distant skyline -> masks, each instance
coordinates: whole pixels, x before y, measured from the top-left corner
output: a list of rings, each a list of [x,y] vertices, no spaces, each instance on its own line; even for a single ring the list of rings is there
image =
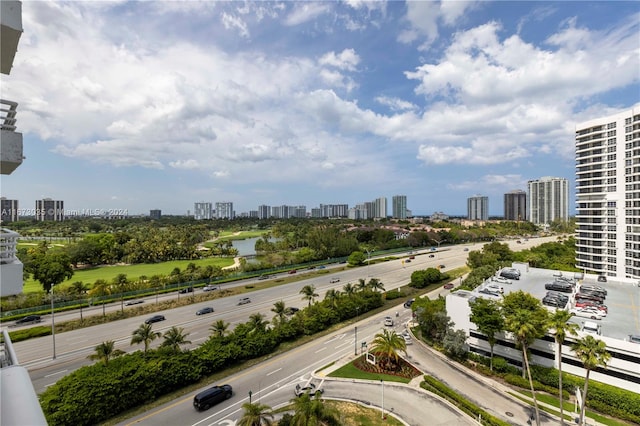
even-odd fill
[[[0,75],[2,98],[18,102],[17,131],[24,133],[24,162],[13,174],[1,176],[1,196],[20,200],[20,208],[35,206],[36,199],[64,200],[65,210],[123,209],[136,216],[159,208],[163,214],[186,214],[199,201],[231,201],[237,213],[256,209],[260,204],[283,205],[355,204],[384,196],[407,195],[407,208],[420,217],[439,211],[465,217],[468,198],[478,193],[489,197],[489,216],[503,216],[503,195],[512,190],[527,190],[527,181],[549,175],[569,179],[570,215],[575,215],[575,124],[624,110],[640,103],[640,2],[428,2],[212,2],[22,2],[23,32],[10,76]]]

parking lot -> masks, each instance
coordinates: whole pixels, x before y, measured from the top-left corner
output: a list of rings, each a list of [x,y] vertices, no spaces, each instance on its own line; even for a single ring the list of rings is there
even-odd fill
[[[601,326],[603,336],[624,340],[630,335],[640,335],[640,286],[626,283],[624,284],[609,280],[608,282],[597,282],[597,276],[587,275],[583,282],[587,284],[592,284],[604,287],[608,293],[604,302],[608,307],[608,315],[597,321]],[[531,294],[542,301],[547,292],[544,284],[552,282],[559,276],[560,272],[551,270],[527,267],[526,265],[514,264],[515,268],[521,271],[520,280],[509,279],[510,284],[505,282],[494,283],[504,288],[504,293],[507,294],[512,291],[522,290]],[[571,321],[581,324],[585,321],[592,321],[587,318],[573,317]],[[574,272],[561,272],[564,278],[574,278]],[[570,298],[568,309],[572,306],[573,296],[567,293]],[[549,306],[550,311],[556,309]],[[582,274],[577,274],[578,278]]]

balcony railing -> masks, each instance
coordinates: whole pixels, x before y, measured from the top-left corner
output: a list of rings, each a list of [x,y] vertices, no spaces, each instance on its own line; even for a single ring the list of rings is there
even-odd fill
[[[3,130],[12,131],[16,131],[16,120],[18,102],[1,99],[0,100],[0,128]]]

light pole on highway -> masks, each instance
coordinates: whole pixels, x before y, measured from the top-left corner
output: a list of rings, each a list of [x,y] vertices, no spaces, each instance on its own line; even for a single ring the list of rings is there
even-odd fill
[[[56,355],[55,334],[55,328],[54,307],[54,284],[52,284],[51,287],[50,291],[51,295],[51,310],[52,322],[52,326],[51,331],[52,329],[53,347],[53,354],[52,359],[56,360]]]
[[[381,413],[381,417],[384,421],[385,418],[384,413],[384,383],[382,379],[380,379],[382,391],[382,396]]]
[[[357,357],[358,353],[358,349],[357,342],[358,344],[357,335],[357,326],[355,326],[354,341],[354,353]],[[356,309],[357,314],[356,319],[356,323],[357,323],[359,316],[359,306],[357,306]]]

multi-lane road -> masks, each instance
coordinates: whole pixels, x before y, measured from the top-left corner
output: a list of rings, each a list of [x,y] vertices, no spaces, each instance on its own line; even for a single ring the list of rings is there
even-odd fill
[[[298,292],[304,285],[313,284],[321,299],[329,288],[341,289],[347,282],[355,282],[361,278],[375,277],[382,281],[386,290],[397,288],[407,284],[412,272],[445,264],[445,270],[462,266],[466,261],[467,251],[480,249],[482,244],[441,248],[432,258],[428,250],[417,251],[411,263],[396,260],[309,278],[298,282],[248,293],[253,303],[237,306],[238,297],[229,297],[159,312],[166,317],[166,321],[154,324],[154,329],[163,332],[173,326],[184,327],[193,345],[199,345],[210,336],[209,328],[214,321],[223,319],[233,326],[246,321],[252,313],[260,312],[270,319],[273,315],[271,309],[274,303],[281,300],[288,306],[302,307],[305,303]],[[126,319],[111,323],[57,334],[55,338],[56,358],[53,360],[53,339],[51,335],[14,344],[20,363],[28,368],[36,391],[41,392],[61,377],[89,363],[87,356],[93,353],[95,346],[106,340],[115,340],[117,348],[128,352],[141,349],[130,345],[131,334],[147,316]],[[282,367],[274,366],[273,370],[265,372],[269,365],[260,366],[261,372],[245,372],[233,379],[237,396],[251,389],[259,395],[274,391],[269,396],[269,404],[288,401],[292,394],[292,384],[309,377],[310,372],[354,349],[355,344],[352,326],[328,338],[324,338],[282,356],[287,357]],[[381,316],[375,316],[365,322],[368,326],[359,333],[358,340],[372,337],[380,328]],[[182,421],[195,414],[188,401],[175,401],[175,407],[163,411],[162,420],[184,405],[191,407],[189,413],[177,414]],[[555,239],[554,237],[527,241],[517,245],[515,241],[509,243],[514,250],[521,249]],[[214,306],[215,312],[211,314],[196,316],[195,311],[206,306]],[[229,413],[235,410],[237,419],[238,406],[233,410],[219,414],[215,421],[234,419]],[[214,413],[200,414],[194,418],[194,424]],[[335,277],[341,278],[336,284],[328,282]],[[232,405],[239,401],[234,398],[228,402]],[[158,417],[152,424],[162,424]],[[156,298],[151,298],[145,303],[153,303]],[[257,379],[262,373],[265,380]],[[218,424],[213,421],[208,424]]]

